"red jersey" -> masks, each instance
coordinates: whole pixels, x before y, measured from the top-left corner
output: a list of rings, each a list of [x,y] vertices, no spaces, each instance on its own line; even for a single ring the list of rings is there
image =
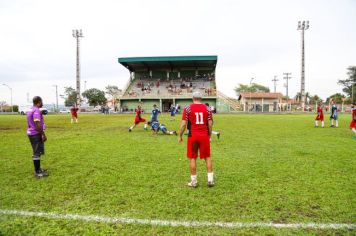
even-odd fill
[[[317,109],[318,116],[323,116],[323,111],[321,107],[319,105]]]
[[[76,108],[74,108],[74,107],[70,109],[70,111],[72,115],[76,115],[78,110],[80,109]]]
[[[208,121],[213,119],[212,118],[212,113],[209,107],[204,104],[191,104],[184,109],[182,117],[182,120],[186,120],[188,123],[187,127],[189,132],[188,136],[207,136],[209,135],[208,128]]]
[[[352,120],[356,121],[356,108],[353,108],[352,111]]]
[[[141,117],[142,109],[136,109],[136,117],[140,117],[139,118]]]

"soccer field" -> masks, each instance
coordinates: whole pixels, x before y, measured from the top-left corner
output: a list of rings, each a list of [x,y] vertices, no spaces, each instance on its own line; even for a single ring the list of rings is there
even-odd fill
[[[190,179],[188,162],[185,157],[186,135],[183,144],[178,144],[176,136],[152,135],[150,131],[144,131],[142,123],[129,134],[128,127],[133,123],[134,115],[79,115],[79,124],[71,124],[69,115],[45,115],[47,130],[46,154],[42,159],[42,168],[47,168],[50,174],[49,178],[37,179],[33,177],[32,151],[27,137],[25,116],[0,116],[0,212],[0,235],[72,235],[85,234],[94,235],[103,234],[137,235],[176,234],[212,235],[233,234],[355,234],[356,212],[356,141],[348,127],[350,115],[339,115],[340,128],[328,128],[330,122],[326,121],[326,128],[314,128],[314,115],[214,115],[214,130],[222,132],[220,140],[212,136],[212,156],[216,185],[212,189],[206,186],[205,162],[198,160],[198,174],[199,188],[189,189],[186,184]],[[171,130],[178,130],[180,118],[171,123],[169,115],[162,115],[158,118]],[[17,211],[52,213],[52,215],[23,216]],[[326,229],[320,226],[304,228],[309,223],[326,224]],[[338,229],[331,228],[331,224],[348,224]],[[293,227],[282,228],[287,224],[298,224]],[[228,226],[227,222],[240,223]],[[215,222],[223,222],[219,225],[209,224]],[[247,223],[261,223],[261,225],[250,225]],[[274,223],[269,227],[263,223]],[[88,216],[101,216],[94,219]],[[11,214],[4,210],[13,210]],[[147,113],[143,118],[150,118]]]

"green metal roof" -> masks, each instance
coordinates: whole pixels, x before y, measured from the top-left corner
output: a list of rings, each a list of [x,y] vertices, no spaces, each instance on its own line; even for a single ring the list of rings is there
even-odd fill
[[[215,69],[218,57],[215,55],[209,55],[207,56],[174,56],[152,57],[132,57],[118,58],[118,62],[131,71],[139,70],[160,69],[166,69],[189,68],[194,68],[203,67],[208,68]]]

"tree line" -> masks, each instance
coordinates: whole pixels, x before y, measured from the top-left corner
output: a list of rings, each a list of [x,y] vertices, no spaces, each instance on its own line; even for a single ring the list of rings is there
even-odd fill
[[[100,90],[96,88],[92,88],[84,91],[81,95],[87,102],[90,106],[94,106],[103,105],[107,102],[107,97],[106,99],[105,94],[109,95],[110,97],[113,101],[115,107],[115,105],[117,98],[121,95],[122,91],[121,89],[114,85],[107,85],[109,86],[105,87],[105,91]],[[75,89],[71,87],[65,87],[65,92],[64,90],[65,96],[65,106],[72,106],[77,103],[76,102],[77,98],[77,94]]]
[[[328,103],[332,100],[339,104],[341,103],[350,104],[354,101],[356,101],[356,66],[351,66],[347,68],[347,76],[349,77],[343,80],[342,79],[338,80],[337,84],[342,86],[342,90],[344,94],[340,93],[336,93],[329,96],[324,102]],[[270,88],[259,84],[253,83],[250,85],[240,84],[234,89],[238,97],[242,92],[270,92]],[[308,91],[305,95],[307,103],[312,104],[323,102],[320,96],[310,94]],[[301,102],[301,94],[299,91],[294,98],[297,102]],[[286,97],[283,98],[287,99]]]

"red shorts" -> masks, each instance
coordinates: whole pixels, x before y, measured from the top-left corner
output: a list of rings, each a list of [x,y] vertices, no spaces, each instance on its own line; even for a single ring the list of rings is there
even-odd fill
[[[322,115],[323,116],[318,117],[320,116],[316,116],[315,120],[325,121],[324,120],[324,116]]]
[[[350,129],[355,128],[356,128],[356,121],[354,120],[353,119],[350,123]]]
[[[77,118],[77,113],[73,113],[71,114],[72,118]]]
[[[198,156],[198,151],[199,149],[200,159],[204,159],[210,157],[210,137],[208,136],[197,136],[193,137],[189,137],[187,143],[187,157],[196,159]]]
[[[141,122],[146,122],[146,120],[142,118],[136,116],[135,119],[134,124],[135,122],[135,125],[139,124]]]

